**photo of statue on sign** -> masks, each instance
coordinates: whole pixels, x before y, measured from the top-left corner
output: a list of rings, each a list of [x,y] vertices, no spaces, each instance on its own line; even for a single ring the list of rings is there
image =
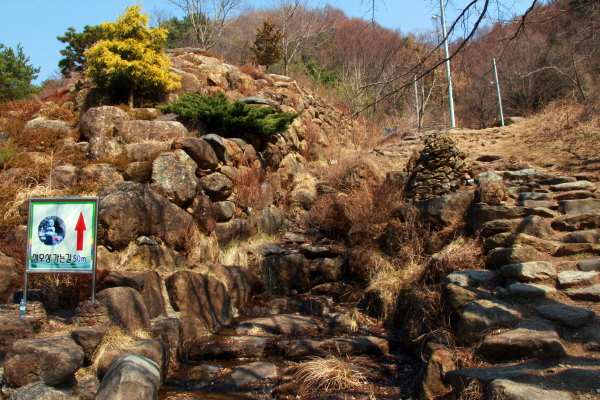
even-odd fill
[[[62,242],[65,237],[66,231],[65,224],[63,220],[56,216],[49,216],[44,218],[39,225],[38,234],[39,239],[43,243],[48,246],[53,246],[58,244]]]

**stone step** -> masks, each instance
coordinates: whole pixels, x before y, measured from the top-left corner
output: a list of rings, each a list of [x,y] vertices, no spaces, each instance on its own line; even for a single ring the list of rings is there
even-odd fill
[[[259,332],[264,332],[273,334],[290,335],[304,335],[318,331],[321,327],[322,321],[315,317],[289,314],[280,314],[266,317],[255,318],[239,322],[233,325],[232,329],[239,335],[244,335]]]
[[[509,278],[524,282],[533,282],[555,277],[557,273],[556,269],[552,263],[545,261],[534,261],[528,262],[505,265],[500,268],[500,272],[505,278]]]
[[[574,287],[589,286],[596,284],[598,281],[599,273],[595,271],[563,271],[558,274],[558,284],[561,289],[566,289]]]
[[[600,271],[600,258],[595,258],[597,259],[589,259],[580,261],[577,265],[578,269],[581,271]]]
[[[567,366],[557,361],[535,361],[513,364],[508,364],[482,368],[465,369],[450,371],[445,374],[445,380],[458,390],[462,390],[469,385],[472,379],[477,379],[480,383],[488,384],[497,379],[505,379],[517,382],[525,381],[536,386],[597,395],[597,389],[600,389],[600,369],[580,367],[574,368]]]
[[[589,301],[596,302],[600,302],[600,283],[590,287],[565,291],[565,294],[573,300]]]
[[[537,284],[523,284],[517,283],[509,286],[508,290],[510,294],[516,296],[527,299],[540,298],[548,297],[553,294],[557,292],[556,288],[547,285]]]
[[[333,306],[333,301],[331,297],[319,296],[299,296],[297,297],[279,297],[267,299],[263,301],[256,301],[251,304],[246,304],[240,311],[240,315],[251,316],[262,315],[285,314],[293,314],[297,313],[311,316],[321,316],[329,314]]]
[[[561,305],[541,306],[535,306],[532,308],[545,318],[563,325],[569,328],[580,328],[589,322],[592,318],[596,316],[594,312],[584,308],[560,304]]]
[[[544,359],[558,357],[565,355],[566,351],[556,331],[551,329],[543,329],[546,327],[536,326],[535,329],[519,328],[507,331],[497,335],[486,336],[478,351],[485,356],[497,360],[512,360],[521,359],[526,357],[533,358],[540,358]]]
[[[388,353],[389,345],[387,340],[371,336],[340,337],[330,338],[313,338],[286,340],[273,336],[239,336],[219,337],[214,335],[204,342],[198,342],[189,349],[188,356],[190,360],[195,361],[246,359],[262,359],[274,356],[281,356],[292,359],[296,359],[317,356],[326,356],[332,354],[338,356],[361,355],[371,355],[380,356]]]

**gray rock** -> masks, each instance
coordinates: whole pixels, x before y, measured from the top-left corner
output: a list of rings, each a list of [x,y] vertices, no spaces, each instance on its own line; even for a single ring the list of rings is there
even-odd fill
[[[284,254],[286,253],[267,257],[265,259],[263,272],[268,286],[267,289],[273,293],[287,295],[290,291],[295,290],[301,293],[308,291],[313,285],[310,269],[310,265],[304,255],[300,254]]]
[[[113,130],[116,123],[127,121],[130,119],[129,115],[119,108],[110,106],[100,106],[102,107],[91,108],[81,117],[79,129],[80,133],[82,139],[88,141],[92,138],[97,137],[111,137],[115,136]]]
[[[15,315],[5,315],[0,317],[0,357],[4,357],[7,351],[11,348],[15,341],[21,339],[34,337],[41,327],[41,323],[38,318],[30,316],[22,317]]]
[[[588,243],[563,243],[554,254],[555,257],[569,256],[584,253],[596,254],[600,254],[600,245],[596,244]]]
[[[126,181],[131,181],[141,183],[145,183],[151,181],[152,171],[152,162],[132,162],[127,165],[123,173],[123,176]]]
[[[517,232],[545,239],[554,236],[554,231],[548,222],[544,219],[538,216],[533,215],[522,219],[505,219],[490,221],[482,225],[481,230],[481,235],[486,238],[493,236],[500,233],[509,232]]]
[[[134,332],[139,329],[146,329],[150,327],[150,318],[142,295],[136,290],[130,287],[114,287],[100,291],[96,296],[97,300],[105,304],[110,312],[110,317],[112,322],[124,328],[130,332]]]
[[[219,164],[219,160],[213,148],[209,142],[200,138],[186,138],[182,139],[178,139],[173,142],[171,146],[174,149],[181,149],[193,159],[200,169],[208,169],[213,170],[217,168]]]
[[[548,255],[537,250],[531,246],[526,245],[524,246],[517,246],[505,248],[499,248],[491,250],[488,254],[486,262],[486,267],[496,269],[509,264],[514,264],[533,261],[543,261],[549,259]]]
[[[484,251],[487,252],[493,249],[500,248],[506,248],[517,245],[526,246],[531,246],[537,250],[552,255],[562,246],[558,243],[522,233],[518,232],[507,232],[505,233],[500,233],[484,240]]]
[[[444,281],[447,285],[451,283],[460,286],[477,288],[491,283],[492,280],[495,274],[494,271],[488,270],[465,270],[463,271],[454,272],[444,277]]]
[[[550,190],[557,192],[562,192],[580,190],[592,191],[592,192],[596,191],[596,186],[592,182],[581,180],[583,181],[569,182],[550,186]]]
[[[201,136],[200,139],[204,140],[210,145],[219,161],[220,161],[224,164],[228,162],[229,160],[227,155],[226,146],[224,138],[213,133]]]
[[[304,335],[308,333],[315,332],[319,326],[312,317],[307,316],[282,314],[273,316],[250,319],[236,323],[233,328],[238,335],[243,335],[252,330],[257,329],[273,334],[290,335]]]
[[[584,308],[566,305],[556,305],[552,306],[534,306],[533,308],[545,318],[563,325],[569,328],[580,328],[586,324],[595,316],[594,312]]]
[[[169,150],[170,146],[168,142],[149,142],[145,143],[133,143],[124,145],[124,150],[128,158],[135,162],[150,162],[154,161],[158,154],[163,153]]]
[[[572,175],[578,180],[587,180],[591,182],[595,182],[599,180],[596,174],[591,172],[579,172]]]
[[[183,150],[176,150],[175,151],[161,154],[154,160],[152,168],[152,180],[161,187],[166,195],[167,199],[177,205],[183,208],[190,204],[196,195],[196,186],[197,188],[195,173],[197,165]]]
[[[500,154],[484,154],[476,158],[476,161],[485,162],[491,162],[500,160],[504,158],[504,156]],[[478,176],[483,174],[483,173],[476,175]]]
[[[515,325],[522,317],[521,313],[511,305],[500,302],[494,302],[487,300],[477,300],[470,303],[464,307],[463,312],[458,322],[457,331],[458,336],[461,341],[466,342],[478,339],[481,335],[485,335],[492,329],[508,327]]]
[[[572,400],[573,398],[571,393],[565,391],[549,390],[545,390],[538,386],[521,383],[517,383],[506,379],[496,379],[489,384],[487,391],[487,398],[491,400],[538,400],[542,399],[547,400]]]
[[[463,390],[470,383],[473,378],[484,384],[488,384],[495,379],[512,379],[516,380],[523,379],[529,376],[534,376],[541,370],[547,370],[538,362],[527,362],[525,363],[504,365],[480,368],[462,369],[447,372],[445,375],[445,380],[458,390]]]
[[[259,232],[265,233],[269,235],[273,235],[277,233],[282,225],[285,219],[284,215],[275,205],[271,205],[260,212],[257,223],[257,227]]]
[[[14,291],[21,287],[23,278],[22,273],[19,273],[17,261],[13,258],[7,256],[0,251],[0,300],[3,304],[7,302]],[[19,242],[16,244],[25,247],[25,242]]]
[[[474,200],[475,194],[474,190],[465,192],[437,197],[431,199],[412,203],[421,213],[422,217],[426,220],[431,219],[444,225],[448,226],[459,221],[463,221],[470,207]]]
[[[77,183],[84,185],[99,185],[100,187],[104,187],[116,182],[123,181],[122,175],[117,171],[113,165],[105,163],[100,163],[98,164],[91,164],[80,169],[77,178]]]
[[[564,293],[568,296],[573,300],[580,300],[585,301],[600,302],[600,283],[590,287],[565,291]]]
[[[593,351],[600,352],[600,332],[593,330],[588,332],[585,338],[585,342],[584,347],[587,351]]]
[[[64,121],[58,120],[54,120],[43,118],[37,118],[27,122],[24,128],[24,131],[39,129],[46,129],[63,132],[64,133],[70,133],[72,130],[72,125]]]
[[[46,181],[54,191],[56,189],[61,189],[70,188],[76,181],[78,173],[78,168],[74,166],[68,165],[62,165],[54,168],[50,173],[50,175]]]
[[[563,231],[577,231],[587,229],[593,229],[600,228],[600,212],[587,212],[587,213],[571,215],[567,215],[557,218],[552,221],[551,225],[554,230]]]
[[[576,178],[567,176],[562,176],[559,175],[555,176],[540,180],[537,182],[541,185],[558,185],[563,183],[576,182],[577,180]]]
[[[116,358],[112,363],[95,396],[95,400],[151,400],[157,398],[160,384],[160,371],[156,363],[146,358],[133,354],[125,354]]]
[[[587,243],[600,244],[600,229],[595,229],[591,230],[575,231],[564,236],[562,240],[567,243]]]
[[[196,268],[192,271],[210,276],[214,276],[218,278],[220,282],[224,284],[231,301],[231,305],[238,309],[242,308],[250,299],[251,287],[252,282],[250,272],[242,266],[213,264],[209,265],[203,265]]]
[[[10,400],[68,400],[72,398],[70,393],[66,391],[53,388],[45,385],[44,382],[40,380],[29,384],[18,389],[11,395]]]
[[[556,288],[547,285],[537,284],[513,284],[508,287],[510,294],[519,297],[528,299],[544,297],[549,297],[549,295],[556,293]]]
[[[600,271],[600,258],[596,258],[598,259],[589,259],[578,262],[577,266],[580,271]]]
[[[100,283],[102,288],[123,287],[130,287],[136,290],[141,294],[150,319],[155,319],[165,313],[165,304],[162,292],[162,280],[157,271],[128,271],[116,270],[110,271],[107,275],[103,277]],[[142,246],[142,248],[151,249],[159,246]]]
[[[552,194],[548,193],[526,192],[520,192],[519,195],[518,199],[521,201],[528,201],[526,200],[535,201],[549,201],[553,200]]]
[[[101,244],[107,244],[116,250],[124,248],[133,240],[140,236],[155,236],[161,239],[168,245],[177,250],[185,247],[188,227],[194,226],[195,222],[192,216],[142,184],[131,182],[119,182],[105,188],[100,194],[99,219],[99,238]]]
[[[84,351],[86,361],[89,363],[93,363],[93,354],[106,334],[109,328],[107,325],[98,325],[100,326],[87,327],[83,327],[76,329],[71,332],[71,336],[75,341]]]
[[[207,176],[200,178],[198,182],[199,186],[210,199],[214,202],[216,202],[227,199],[233,192],[234,184],[231,180],[224,175],[219,173],[214,173]]]
[[[334,353],[342,357],[357,354],[366,355],[383,356],[389,352],[389,344],[387,340],[371,336],[347,337],[333,338],[322,340],[301,339],[293,340],[279,340],[277,344],[280,354],[293,359],[299,359],[314,356],[325,356]]]
[[[179,271],[168,277],[165,281],[166,288],[173,310],[180,312],[180,318],[182,330],[182,341],[184,349],[188,347],[190,343],[206,334],[213,332],[223,325],[229,323],[232,317],[231,312],[231,299],[224,284],[214,277],[190,271]]]
[[[520,206],[530,208],[539,208],[541,207],[553,210],[554,209],[558,209],[559,207],[559,203],[554,201],[529,200],[524,200],[517,202],[517,206]]]
[[[495,297],[487,292],[474,288],[461,286],[454,284],[447,284],[445,288],[446,290],[446,295],[448,303],[455,312],[459,314],[463,312],[464,307],[472,301],[481,300],[498,301]]]
[[[217,221],[223,221],[228,220],[233,217],[236,207],[234,202],[230,201],[222,201],[213,203],[215,210],[216,217]]]
[[[215,225],[217,221],[218,216],[213,202],[206,196],[199,195],[195,197],[191,207],[196,221],[198,222],[198,226],[203,233],[208,234],[214,231]]]
[[[528,215],[524,207],[514,207],[495,205],[490,205],[478,204],[469,209],[467,217],[467,221],[473,229],[479,229],[487,222],[502,219],[511,219],[522,218]]]
[[[544,218],[555,218],[559,216],[560,215],[557,211],[551,210],[545,207],[527,207],[526,206],[525,211],[528,215],[532,215],[538,216]]]
[[[257,361],[236,368],[233,374],[229,378],[234,385],[240,386],[261,380],[272,378],[278,376],[278,369],[274,363],[262,361]]]
[[[521,170],[509,171],[495,171],[495,173],[502,177],[505,180],[513,180],[534,179],[544,179],[549,177],[549,174],[545,172],[537,171],[533,169],[519,169]]]
[[[525,282],[530,282],[542,280],[558,276],[557,275],[556,269],[552,263],[543,261],[536,261],[532,262],[505,265],[500,268],[500,273],[506,278],[510,278]]]
[[[593,193],[589,191],[581,190],[582,191],[559,192],[553,194],[553,199],[558,201],[565,200],[573,200],[582,199],[597,198],[598,195]]]
[[[246,219],[235,219],[225,222],[216,222],[214,231],[218,239],[220,246],[225,246],[235,239],[245,239],[251,236],[255,232],[249,221]]]
[[[189,132],[180,122],[172,121],[158,121],[132,120],[134,121],[116,122],[115,127],[116,134],[124,137],[127,142],[136,143],[149,141],[154,142],[168,142],[178,138],[185,138],[189,136]]]
[[[41,380],[48,386],[58,386],[68,381],[83,364],[84,358],[84,353],[82,349],[73,339],[66,337],[52,337],[48,338],[18,339],[6,355],[4,367],[4,376],[8,385],[14,387],[21,387],[33,382]]]
[[[491,335],[486,337],[479,348],[479,352],[488,357],[498,360],[510,360],[519,359],[527,357],[532,358],[552,358],[564,356],[566,352],[557,332],[549,330],[518,328],[495,335]]]
[[[561,289],[567,289],[572,287],[583,286],[590,286],[596,284],[598,281],[599,273],[595,271],[563,271],[558,274],[558,284]]]
[[[419,387],[420,398],[427,399],[435,398],[443,395],[447,393],[451,390],[451,386],[444,382],[443,378],[446,372],[457,369],[454,360],[454,356],[451,351],[442,348],[432,351],[430,356],[426,360],[422,362]]]
[[[579,214],[591,211],[600,209],[600,199],[577,199],[575,200],[564,200],[560,201],[559,211],[567,215]]]
[[[124,151],[121,138],[117,137],[96,137],[90,139],[88,148],[87,155],[91,160],[106,159],[112,159],[117,157],[121,155]]]

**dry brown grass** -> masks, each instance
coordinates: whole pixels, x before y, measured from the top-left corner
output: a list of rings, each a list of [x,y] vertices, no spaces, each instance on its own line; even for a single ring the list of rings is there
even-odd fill
[[[350,390],[362,387],[366,384],[366,380],[365,369],[355,362],[356,358],[346,357],[338,357],[330,355],[324,358],[314,358],[302,364],[298,369],[294,375],[294,380],[300,385],[302,393],[327,392],[334,390]]]
[[[470,379],[469,385],[464,389],[460,393],[459,400],[483,400],[485,397],[485,393],[483,385],[476,379]]]
[[[215,263],[218,261],[220,254],[218,239],[213,233],[213,235],[207,236],[200,231],[197,226],[189,226],[186,230],[186,242],[185,246],[188,265],[197,265],[207,263]]]
[[[130,333],[118,326],[114,326],[109,329],[103,338],[101,342],[92,355],[92,363],[91,368],[96,372],[100,361],[105,353],[112,350],[122,350],[131,346],[139,339],[155,339],[152,335],[146,331],[139,329],[132,333]]]

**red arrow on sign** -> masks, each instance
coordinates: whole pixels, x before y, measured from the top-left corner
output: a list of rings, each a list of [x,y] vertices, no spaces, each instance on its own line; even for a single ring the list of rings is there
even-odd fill
[[[84,220],[82,213],[81,211],[75,229],[77,232],[77,246],[76,250],[78,251],[82,251],[83,249],[83,245],[84,231],[87,229]]]

